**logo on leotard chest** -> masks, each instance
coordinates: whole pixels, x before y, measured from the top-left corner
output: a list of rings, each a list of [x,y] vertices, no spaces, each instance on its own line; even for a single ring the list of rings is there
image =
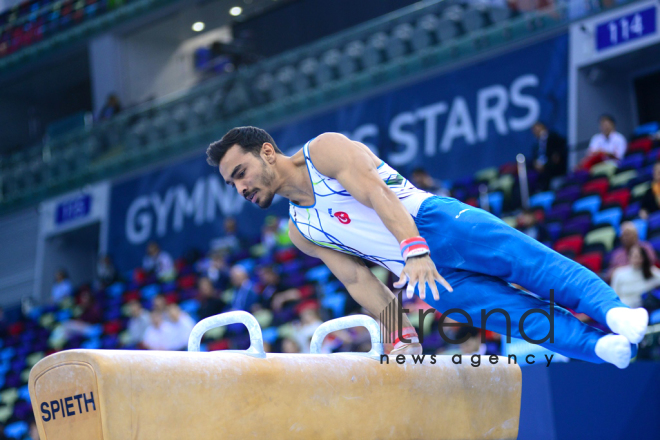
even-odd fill
[[[328,211],[329,215],[336,218],[343,224],[348,224],[352,221],[351,220],[349,216],[346,212],[339,211],[334,213],[334,215],[333,216],[332,209],[333,208],[329,208]]]

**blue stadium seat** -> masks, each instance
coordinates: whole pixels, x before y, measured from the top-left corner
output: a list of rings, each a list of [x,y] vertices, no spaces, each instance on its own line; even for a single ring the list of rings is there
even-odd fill
[[[116,297],[120,296],[124,293],[125,289],[125,285],[123,283],[119,282],[115,282],[115,283],[111,285],[106,289],[106,293],[112,297]]]
[[[504,199],[503,193],[498,191],[499,192],[495,192],[489,193],[488,198],[489,203],[491,212],[496,215],[500,216],[502,212],[503,203]]]
[[[81,344],[81,348],[86,349],[100,349],[101,347],[101,341],[97,338],[93,338],[95,339],[90,339],[82,342]]]
[[[543,207],[544,211],[548,211],[552,205],[554,201],[555,197],[555,193],[551,191],[547,191],[549,192],[544,192],[536,194],[529,199],[530,207]]]
[[[274,327],[268,327],[262,331],[263,340],[268,343],[272,345],[276,341],[279,336],[278,328]]]
[[[344,316],[345,305],[346,301],[346,295],[339,293],[335,294],[327,295],[321,300],[321,305],[331,311],[333,315],[333,318],[338,318]]]
[[[618,235],[620,232],[620,226],[622,215],[622,211],[620,207],[614,207],[595,213],[592,219],[593,225],[605,224],[609,224],[613,226]]]
[[[6,426],[4,430],[5,436],[11,439],[20,439],[28,433],[29,428],[27,422],[23,421],[17,421]]]
[[[146,286],[141,289],[141,295],[143,299],[149,300],[153,298],[160,293],[160,286],[157,284],[152,284]]]
[[[587,211],[594,215],[600,208],[601,203],[601,199],[599,195],[592,195],[576,200],[572,206],[573,212]]]
[[[18,395],[19,399],[21,399],[27,402],[31,402],[29,391],[29,387],[28,385],[24,385],[18,389]]]
[[[181,310],[182,310],[191,315],[196,314],[199,309],[200,305],[198,300],[194,299],[188,299],[190,300],[183,301],[180,305]]]
[[[635,225],[635,226],[638,232],[639,239],[643,241],[645,241],[647,236],[647,226],[648,224],[646,220],[642,219],[636,219],[631,222]]]
[[[331,271],[324,264],[315,268],[311,269],[306,273],[305,277],[307,280],[316,282],[320,284],[324,283],[328,280],[331,275]]]

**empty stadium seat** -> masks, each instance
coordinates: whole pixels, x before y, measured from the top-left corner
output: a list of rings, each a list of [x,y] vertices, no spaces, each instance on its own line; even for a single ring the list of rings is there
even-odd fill
[[[591,253],[586,253],[577,257],[576,261],[594,272],[598,274],[602,271],[603,261],[603,257],[602,253],[598,252],[589,252]]]
[[[616,172],[617,168],[617,163],[613,161],[606,161],[597,164],[590,168],[590,173],[593,177],[600,176],[605,176],[609,178]]]
[[[599,243],[603,245],[606,252],[613,250],[615,240],[617,235],[616,230],[611,226],[604,226],[597,229],[595,229],[586,234],[584,242],[584,246],[588,246]]]
[[[620,206],[622,210],[625,210],[630,200],[630,190],[626,188],[622,188],[611,192],[602,197],[602,202],[603,206],[614,205]]]
[[[641,219],[637,219],[632,220],[632,222],[635,226],[637,230],[639,239],[643,241],[646,240],[647,234],[647,229],[648,225],[647,220]]]
[[[609,224],[615,229],[618,236],[622,215],[622,209],[618,207],[614,207],[598,212],[594,215],[592,219],[594,225]]]
[[[604,177],[600,177],[589,181],[585,183],[582,187],[582,192],[584,195],[591,194],[600,194],[601,198],[605,196],[606,193],[609,188],[609,179]]]
[[[584,211],[594,214],[600,209],[601,204],[601,200],[600,196],[596,195],[592,195],[576,200],[573,204],[573,212],[577,212]]]
[[[648,138],[640,138],[642,139],[637,139],[629,143],[626,151],[626,155],[631,155],[638,152],[647,153],[652,149],[653,143],[652,139]]]
[[[581,253],[584,242],[582,236],[578,235],[572,235],[558,240],[554,245],[554,250],[558,252],[562,253],[567,250],[572,252],[576,255],[579,255]]]
[[[549,211],[555,199],[555,193],[551,191],[546,192],[538,193],[529,198],[530,207],[542,207],[546,212]]]
[[[614,188],[617,187],[625,186],[637,176],[637,170],[629,170],[627,171],[620,172],[614,175],[610,179],[610,187]]]

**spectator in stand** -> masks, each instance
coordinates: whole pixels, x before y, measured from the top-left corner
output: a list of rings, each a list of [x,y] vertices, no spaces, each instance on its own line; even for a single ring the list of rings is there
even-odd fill
[[[73,286],[69,278],[67,271],[63,269],[61,269],[56,272],[55,277],[55,282],[52,287],[51,293],[51,297],[54,303],[58,304],[64,299],[72,296],[73,290]]]
[[[223,312],[226,305],[218,295],[211,281],[208,277],[201,277],[198,281],[198,298],[200,305],[198,312],[199,318],[200,320]]]
[[[102,288],[108,287],[119,279],[116,269],[112,260],[110,256],[106,254],[101,256],[98,261],[96,273],[98,282],[99,282]]]
[[[194,320],[187,313],[182,311],[176,303],[168,305],[167,312],[167,316],[169,320],[171,333],[170,342],[168,349],[173,350],[183,350],[187,349],[189,336],[195,324]]]
[[[266,266],[258,269],[257,272],[259,282],[256,290],[259,292],[259,302],[254,305],[264,309],[272,309],[272,300],[276,293],[284,290],[279,276],[272,266]]]
[[[154,312],[160,313],[164,315],[166,312],[167,306],[167,302],[164,296],[160,294],[155,296],[152,300],[151,310]]]
[[[538,222],[534,213],[530,208],[522,212],[517,218],[517,229],[538,241],[547,241],[549,237],[548,233],[543,224]]]
[[[610,280],[614,271],[616,268],[630,264],[629,257],[630,251],[633,247],[638,245],[645,249],[652,265],[655,265],[657,259],[655,251],[649,242],[644,242],[639,240],[638,232],[635,226],[632,222],[624,222],[621,226],[621,237],[620,235],[621,246],[613,251],[611,257],[606,279]]]
[[[118,98],[116,94],[113,93],[109,95],[105,104],[99,112],[98,117],[98,121],[103,121],[112,119],[116,115],[121,112],[122,108]]]
[[[298,344],[295,340],[289,338],[285,338],[284,340],[283,338],[281,345],[282,349],[282,353],[293,354],[302,352],[300,351],[300,347]]]
[[[52,331],[50,338],[51,345],[55,347],[61,347],[70,339],[77,336],[86,336],[93,325],[101,323],[103,317],[102,310],[100,306],[92,295],[89,287],[85,286],[80,291],[78,298],[78,307],[81,313],[74,319],[64,321]]]
[[[620,160],[624,157],[627,147],[627,142],[624,136],[616,131],[615,121],[613,117],[609,115],[602,115],[600,118],[600,133],[594,135],[591,139],[586,157],[581,161],[580,168],[588,170],[594,165],[608,159]]]
[[[229,269],[224,252],[218,251],[212,252],[210,260],[205,270],[207,276],[216,288],[223,290],[227,287],[229,280]]]
[[[309,353],[309,349],[312,337],[317,328],[323,323],[318,313],[317,306],[311,304],[300,311],[300,321],[293,322],[293,327],[295,331],[294,338],[301,350],[302,353]]]
[[[415,168],[411,174],[410,180],[413,185],[418,188],[436,195],[441,196],[449,196],[449,192],[443,188],[441,183],[432,178],[423,168]]]
[[[278,225],[279,221],[276,216],[267,216],[265,219],[263,227],[262,226],[261,240],[260,244],[262,245],[266,253],[269,253],[276,247],[277,243]]]
[[[130,316],[127,327],[129,337],[126,343],[127,346],[135,346],[141,343],[144,337],[145,332],[151,323],[150,313],[142,307],[141,303],[137,300],[133,300],[128,303],[129,316]]]
[[[224,222],[225,235],[219,238],[212,240],[210,244],[211,251],[222,251],[228,253],[233,253],[243,248],[245,244],[245,242],[238,232],[236,219],[232,217],[227,217]]]
[[[147,253],[143,260],[143,269],[150,274],[155,274],[160,282],[168,282],[174,280],[177,274],[172,257],[166,252],[160,249],[159,245],[155,242],[149,242],[147,249]]]
[[[660,270],[651,264],[651,261],[645,249],[638,245],[634,245],[629,252],[629,264],[618,268],[613,273],[611,286],[619,296],[623,303],[632,308],[637,308],[642,306],[642,294],[652,290],[660,286]]]
[[[651,186],[642,198],[641,207],[639,215],[642,219],[647,219],[649,215],[654,213],[660,210],[660,162],[656,162],[653,168],[653,180]]]
[[[145,331],[142,343],[146,349],[155,350],[169,350],[171,345],[171,340],[173,331],[171,322],[161,313],[156,311],[152,311],[151,316],[151,323]]]
[[[547,191],[550,187],[550,182],[553,178],[566,175],[567,169],[567,157],[568,153],[566,141],[563,137],[553,131],[549,131],[544,123],[537,121],[532,127],[532,131],[537,140],[534,152],[532,163],[535,170],[539,173],[538,184],[539,191]]]
[[[254,284],[250,279],[248,273],[244,267],[240,265],[234,265],[230,271],[230,280],[233,290],[233,297],[231,307],[234,310],[243,310],[248,311],[258,299],[258,297],[254,290]]]

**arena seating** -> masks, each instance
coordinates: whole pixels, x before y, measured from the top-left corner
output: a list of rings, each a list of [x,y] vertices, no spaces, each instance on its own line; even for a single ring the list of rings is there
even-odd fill
[[[71,132],[0,161],[0,173],[3,177],[1,209],[9,209],[36,201],[86,182],[110,177],[145,165],[157,158],[176,156],[191,149],[203,137],[223,132],[235,121],[249,119],[254,124],[264,125],[342,98],[445,64],[453,62],[566,24],[568,19],[563,10],[533,11],[521,14],[494,6],[471,6],[461,1],[430,1],[408,7],[298,49],[293,50],[205,82],[182,96],[160,99],[148,105],[122,112],[112,120],[93,129]],[[506,191],[507,179],[501,181]]]

